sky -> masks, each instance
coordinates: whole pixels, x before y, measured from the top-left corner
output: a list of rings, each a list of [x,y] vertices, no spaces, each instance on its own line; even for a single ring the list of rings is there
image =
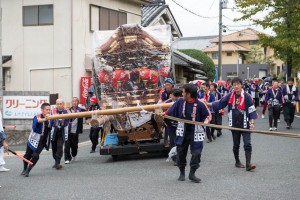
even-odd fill
[[[219,27],[219,0],[166,0],[166,4],[168,4],[171,11],[174,16],[177,23],[184,37],[201,36],[214,35],[218,35]],[[261,27],[253,26],[251,21],[241,21],[235,22],[232,20],[242,15],[238,11],[238,9],[230,9],[236,7],[233,0],[228,0],[228,9],[223,9],[223,23],[226,27],[226,32],[223,32],[223,36],[224,35],[251,27],[259,31],[269,34],[273,34],[272,29],[265,29],[265,30]],[[172,1],[175,1],[184,7],[199,15],[206,17],[215,17],[213,18],[203,18],[195,15],[185,10]],[[260,16],[266,15],[263,12]]]

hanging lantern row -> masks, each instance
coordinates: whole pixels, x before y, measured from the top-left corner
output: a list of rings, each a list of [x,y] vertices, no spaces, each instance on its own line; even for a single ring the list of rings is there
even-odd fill
[[[98,73],[99,82],[105,84],[106,84],[110,83],[110,79],[115,88],[118,82],[123,83],[129,81],[130,75],[130,71],[128,70],[124,71],[123,69],[118,68],[112,73],[112,77],[108,72],[103,71]],[[140,79],[141,79],[145,81],[149,81],[152,83],[158,83],[159,81],[159,75],[165,78],[166,77],[168,77],[169,69],[169,67],[167,66],[162,66],[159,71],[159,72],[156,70],[151,70],[146,67],[142,67],[141,69],[138,68],[134,71],[139,75]]]

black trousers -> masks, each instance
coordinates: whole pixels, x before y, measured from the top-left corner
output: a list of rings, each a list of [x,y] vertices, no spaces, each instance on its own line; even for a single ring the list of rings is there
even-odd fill
[[[254,100],[253,98],[255,107],[256,109],[259,105],[259,98],[254,98]]]
[[[216,123],[214,124],[218,125],[222,125],[222,114],[218,112],[216,112],[215,115],[215,121]],[[221,129],[217,128],[216,129],[217,131],[221,131]]]
[[[30,160],[33,164],[34,167],[37,162],[38,162],[40,153],[41,153],[45,145],[43,142],[43,137],[41,137],[37,148],[34,152],[27,144],[27,146],[26,151],[24,156],[22,156],[28,160]],[[24,161],[23,160],[24,170],[26,170],[27,169],[28,163]]]
[[[63,142],[64,144],[63,138],[62,131],[57,131],[54,139],[51,143],[52,145],[52,154],[56,164],[60,164],[61,158],[62,158],[63,150]]]
[[[95,151],[96,147],[99,143],[98,141],[99,137],[99,132],[101,128],[99,127],[96,128],[92,127],[90,129],[90,134],[89,136],[92,143],[92,150]]]
[[[169,125],[165,128],[165,142],[169,136],[170,142],[170,149],[172,149],[175,145],[176,131],[176,127]]]
[[[268,105],[269,117],[269,126],[272,127],[273,127],[273,121],[274,123],[274,127],[278,128],[277,127],[277,120],[279,119],[280,113],[280,106],[278,105],[274,106]]]
[[[212,140],[212,136],[214,135],[215,128],[210,127],[206,127],[206,134],[208,139],[211,140]],[[210,122],[210,124],[216,124],[216,119],[217,121],[216,117],[216,113],[211,113],[212,118]]]
[[[295,106],[289,105],[284,105],[283,108],[284,119],[287,124],[290,125],[292,124],[294,120],[295,110]]]
[[[188,150],[189,145],[192,156],[190,162],[190,168],[194,169],[198,169],[200,166],[201,156],[202,148],[200,149],[195,150],[193,147],[194,140],[193,142],[194,137],[190,137],[185,137],[181,145],[177,145],[177,164],[179,168],[182,168],[186,166],[187,162],[186,158]]]
[[[241,136],[243,137],[244,149],[245,152],[252,152],[251,137],[251,133],[249,132],[236,131],[232,131],[233,145],[233,152],[238,154],[239,152]]]
[[[77,133],[69,133],[68,135],[68,139],[65,143],[65,147],[64,152],[65,156],[65,160],[69,160],[69,161],[73,158],[71,157],[76,157],[78,150],[79,134]]]

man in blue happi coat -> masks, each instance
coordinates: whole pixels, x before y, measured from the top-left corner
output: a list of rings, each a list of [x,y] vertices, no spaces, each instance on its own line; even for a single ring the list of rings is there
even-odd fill
[[[49,148],[47,145],[48,136],[50,132],[50,124],[48,120],[46,121],[42,120],[44,119],[50,115],[50,104],[44,102],[41,106],[41,114],[36,115],[33,119],[32,126],[32,130],[28,139],[26,151],[24,157],[25,158],[29,160],[34,164],[29,166],[28,167],[28,163],[24,161],[23,162],[24,167],[22,172],[21,175],[28,177],[30,172],[34,166],[35,166],[39,159],[40,154],[44,148],[48,149]]]
[[[295,85],[294,87],[294,82],[293,78],[289,78],[287,81],[287,85],[283,87],[282,91],[283,99],[284,97],[283,107],[284,119],[286,123],[286,128],[289,129],[293,126],[290,125],[292,124],[294,120],[295,110],[296,104],[299,100],[298,88]]]
[[[211,103],[205,103],[209,106],[212,106],[215,112],[228,106],[228,110],[229,126],[238,128],[243,129],[254,129],[254,121],[257,117],[255,106],[253,104],[253,100],[251,96],[242,89],[242,81],[239,77],[235,77],[237,78],[232,79],[233,91],[228,94],[219,100]],[[245,168],[245,166],[240,162],[239,155],[240,142],[241,136],[243,136],[245,156],[246,158],[246,170],[250,171],[256,168],[256,165],[251,163],[252,146],[251,143],[251,133],[242,131],[232,131],[233,145],[233,151],[235,159],[235,166],[239,168]]]
[[[278,85],[278,81],[276,80],[274,80],[272,84],[272,87],[266,92],[265,101],[266,101],[268,105],[269,119],[269,126],[270,126],[269,130],[272,131],[277,131],[277,127],[278,121],[280,117],[280,111],[283,100],[282,92]]]
[[[203,99],[208,102],[212,102],[215,101],[215,96],[210,90],[210,84],[208,83],[204,83],[202,84],[204,92],[201,94],[199,98],[202,99]],[[207,144],[208,143],[212,142],[212,139],[216,140],[216,136],[214,134],[214,128],[208,127],[206,127]],[[210,108],[211,116],[212,114],[212,119],[210,123],[215,124],[215,113],[212,108],[211,110]]]
[[[199,166],[200,160],[203,147],[203,142],[205,135],[205,128],[200,125],[196,125],[185,123],[179,121],[177,126],[175,143],[177,147],[177,164],[180,170],[180,175],[178,179],[180,181],[185,181],[185,167],[187,163],[186,157],[187,155],[189,145],[192,156],[190,162],[190,168],[189,179],[194,182],[198,183],[202,180],[194,175]],[[167,115],[182,119],[184,119],[199,122],[209,123],[210,119],[210,113],[208,109],[205,104],[197,99],[197,87],[192,84],[187,84],[182,87],[183,89],[183,98],[179,98],[165,113]]]

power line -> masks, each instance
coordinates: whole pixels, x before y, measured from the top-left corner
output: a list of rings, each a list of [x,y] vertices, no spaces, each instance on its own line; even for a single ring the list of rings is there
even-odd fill
[[[208,16],[203,16],[196,13],[184,7],[180,4],[174,0],[172,0],[174,3],[183,9],[192,14],[202,18],[210,19],[214,18],[218,18],[220,16],[210,16],[212,17]]]
[[[246,25],[224,25],[227,27],[243,27],[252,26],[256,26],[256,24],[248,24]]]

